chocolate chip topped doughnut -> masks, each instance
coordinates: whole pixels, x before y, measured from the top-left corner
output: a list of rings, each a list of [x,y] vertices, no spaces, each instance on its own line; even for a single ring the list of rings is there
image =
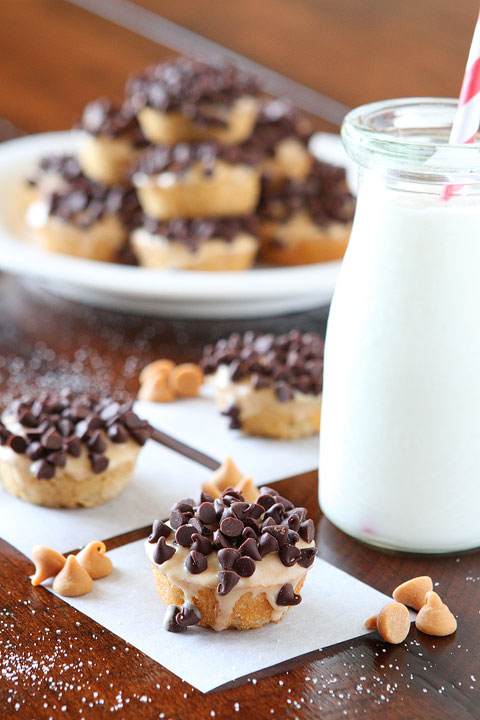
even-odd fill
[[[86,104],[79,127],[85,131],[86,135],[79,152],[79,160],[85,174],[93,180],[110,185],[125,182],[125,174],[128,167],[134,160],[138,150],[145,147],[147,142],[141,130],[134,110],[130,102],[125,102],[120,106],[105,98],[102,98]]]
[[[141,226],[132,233],[132,245],[141,265],[158,268],[178,268],[186,270],[219,271],[248,269],[253,264],[259,245],[257,238],[258,226],[255,216],[251,215],[242,217],[199,218],[190,220],[178,218],[167,221],[160,221],[145,215]]]
[[[315,524],[307,516],[305,508],[298,508],[269,488],[262,488],[256,502],[246,503],[240,492],[228,487],[217,500],[203,492],[198,503],[189,497],[173,505],[167,522],[156,520],[145,546],[147,555],[150,559],[159,596],[167,606],[173,605],[177,608],[166,612],[165,628],[178,633],[183,624],[178,615],[181,605],[196,609],[196,624],[221,630],[231,627],[242,629],[258,627],[271,621],[279,622],[289,607],[302,601],[299,594],[308,569],[312,566],[317,551],[314,545]]]
[[[290,265],[303,264],[337,259],[343,257],[348,242],[354,210],[354,199],[348,188],[344,169],[315,160],[307,177],[302,180],[288,178],[279,183],[264,179],[261,199],[259,207],[260,229],[262,240],[262,256],[275,264]]]
[[[257,106],[258,87],[254,79],[231,64],[207,64],[185,58],[177,58],[167,62],[149,67],[142,73],[130,78],[126,86],[127,95],[138,112],[139,121],[147,138],[154,143],[169,144],[181,141],[190,141],[213,137],[225,143],[238,143],[248,137],[254,124]]]
[[[213,141],[192,144],[180,143],[173,146],[159,146],[150,148],[140,155],[131,172],[132,180],[137,190],[144,213],[160,220],[165,220],[180,217],[192,218],[199,217],[230,216],[251,214],[257,205],[260,189],[260,178],[256,165],[259,155],[255,149],[243,149],[237,146],[223,146]]]
[[[55,507],[91,507],[114,497],[130,479],[140,448],[152,434],[151,425],[136,416],[129,403],[121,404],[108,397],[97,398],[84,394],[76,394],[67,389],[60,393],[43,393],[35,397],[22,396],[3,411],[0,422],[0,474],[5,489],[28,502]]]
[[[276,336],[272,334],[262,335],[248,331],[243,335],[235,333],[213,345],[205,346],[200,364],[206,376],[206,381],[212,385],[222,412],[230,418],[230,427],[242,430],[249,434],[288,438],[313,434],[319,430],[323,365],[323,342],[318,335],[294,329],[288,333]]]

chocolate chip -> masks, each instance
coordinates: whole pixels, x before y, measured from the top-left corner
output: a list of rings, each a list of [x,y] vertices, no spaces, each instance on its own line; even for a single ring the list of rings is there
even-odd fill
[[[233,548],[226,548],[218,550],[218,561],[221,568],[225,570],[231,570],[237,560],[241,557],[241,553],[237,550]]]
[[[266,532],[273,536],[277,541],[280,547],[287,543],[288,539],[288,527],[283,525],[270,525],[264,528],[265,532]]]
[[[216,513],[215,508],[213,502],[207,502],[202,502],[198,508],[196,514],[200,521],[206,524],[212,524],[216,522]]]
[[[307,512],[306,508],[302,507],[295,507],[285,513],[287,517],[289,517],[294,514],[298,516],[300,520],[300,522],[302,522],[306,519],[307,513]]]
[[[186,625],[182,625],[178,623],[176,619],[180,612],[180,608],[175,605],[169,605],[166,610],[163,621],[163,625],[164,629],[170,632],[176,633],[185,632],[187,628]]]
[[[156,564],[161,564],[165,562],[171,558],[175,554],[176,550],[171,546],[167,544],[164,536],[161,536],[158,541],[153,553],[153,559]]]
[[[244,528],[244,523],[237,518],[233,517],[227,517],[222,520],[220,524],[220,529],[223,534],[227,537],[231,538],[238,537],[242,532]]]
[[[309,568],[313,564],[315,557],[317,553],[317,549],[312,547],[313,548],[302,548],[300,551],[300,555],[297,559],[297,564],[304,568]]]
[[[114,416],[117,415],[120,409],[120,404],[114,401],[109,403],[104,407],[100,413],[100,418],[106,422],[113,419]]]
[[[282,563],[284,565],[287,567],[292,567],[300,556],[300,550],[293,545],[286,544],[279,547],[279,556]]]
[[[161,537],[168,538],[172,533],[172,529],[166,524],[158,519],[153,522],[152,528],[152,532],[148,538],[148,542],[151,543],[157,542]]]
[[[131,412],[127,412],[123,417],[123,421],[125,425],[129,430],[141,428],[143,426],[143,422],[135,413]]]
[[[284,510],[284,506],[280,503],[276,502],[269,509],[265,511],[265,519],[269,518],[273,519],[275,524],[280,524],[283,518]]]
[[[304,541],[309,543],[312,542],[315,536],[315,527],[314,523],[312,519],[308,519],[300,524],[299,533],[300,536]]]
[[[180,526],[184,524],[184,518],[183,513],[178,510],[174,509],[170,511],[169,518],[170,525],[173,530],[177,530]]]
[[[192,540],[191,549],[199,552],[203,554],[203,555],[207,555],[211,553],[213,549],[213,545],[209,539],[199,533],[194,533],[192,536]]]
[[[186,513],[185,512],[184,517],[188,518],[189,516],[188,523],[189,525],[195,528],[196,532],[200,534],[202,534],[204,526],[202,524],[198,519],[192,516],[190,516],[190,513]]]
[[[216,530],[213,534],[213,542],[215,549],[227,548],[231,547],[231,543],[229,539],[225,536],[223,534],[220,530]]]
[[[203,502],[212,503],[214,502],[214,498],[210,495],[202,491],[200,495],[200,504],[205,503]]]
[[[249,556],[242,556],[235,561],[233,568],[234,572],[235,572],[242,577],[250,577],[255,572],[256,566],[254,559]]]
[[[285,511],[289,511],[293,509],[294,505],[290,501],[283,497],[278,495],[276,495],[274,499],[275,499],[276,503],[278,503],[282,504],[285,510]]]
[[[63,418],[57,422],[57,428],[60,434],[64,438],[69,437],[73,433],[74,427],[72,422],[67,419]]]
[[[194,574],[199,574],[203,572],[207,569],[208,563],[207,558],[200,551],[192,550],[188,555],[185,560],[185,567],[189,573]]]
[[[184,547],[189,547],[192,543],[192,534],[197,533],[197,529],[191,525],[185,524],[177,528],[175,535],[175,539],[176,543]]]
[[[41,439],[41,443],[43,447],[49,450],[58,450],[62,447],[63,443],[63,439],[62,438],[55,428],[52,428],[42,435]]]
[[[298,515],[297,514],[293,514],[284,519],[282,523],[283,524],[287,524],[288,527],[292,530],[296,532],[298,532],[298,531],[300,527],[300,519]]]
[[[92,452],[101,454],[105,451],[107,446],[105,442],[102,437],[100,430],[96,430],[92,435],[88,441],[87,444],[88,447]]]
[[[178,613],[176,614],[175,619],[178,625],[185,628],[191,626],[198,624],[201,618],[201,614],[194,604],[190,602],[186,602]]]
[[[243,521],[247,516],[247,512],[250,507],[250,503],[238,501],[232,503],[230,507],[234,516]]]
[[[78,437],[74,437],[67,441],[66,445],[67,453],[75,457],[80,457],[81,453],[81,442]]]
[[[272,507],[275,503],[273,496],[270,494],[264,493],[266,494],[262,494],[257,498],[256,503],[261,506],[266,510],[267,510]]]
[[[261,535],[258,547],[261,558],[270,553],[278,551],[279,545],[276,539],[270,534],[265,532]]]
[[[143,446],[151,436],[151,430],[148,428],[141,427],[139,428],[129,428],[129,432],[131,437],[136,441],[138,445]]]
[[[257,534],[254,529],[248,526],[246,526],[242,532],[242,536],[245,540],[249,538],[253,538],[256,542],[257,538]]]
[[[37,419],[29,410],[25,410],[19,415],[18,419],[21,425],[25,427],[29,427],[32,428],[37,426]]]
[[[109,458],[105,455],[94,453],[89,453],[88,457],[89,457],[92,469],[95,474],[99,474],[103,472],[107,469],[109,462]]]
[[[31,465],[31,470],[32,474],[36,476],[37,479],[45,479],[47,480],[52,479],[55,473],[55,469],[54,465],[48,462],[44,459],[39,459]]]
[[[240,546],[239,549],[241,554],[247,556],[251,557],[252,559],[257,561],[261,560],[261,555],[258,549],[257,541],[251,538],[247,538]]]
[[[117,423],[110,426],[107,431],[107,435],[110,440],[114,443],[122,443],[126,442],[128,435],[126,430],[123,425]]]
[[[287,583],[283,585],[278,594],[276,600],[276,604],[280,606],[291,606],[299,604],[301,601],[301,597],[299,594],[295,594],[291,583]]]
[[[26,455],[32,460],[37,460],[43,456],[46,452],[40,442],[32,442],[27,446],[26,451]]]
[[[56,467],[65,467],[67,460],[67,453],[62,450],[60,451],[55,451],[48,454],[47,459],[51,463]]]
[[[236,572],[229,570],[222,570],[217,573],[217,575],[219,582],[216,589],[217,594],[221,596],[227,595],[237,584],[240,580],[240,576]]]
[[[9,447],[17,454],[23,454],[27,448],[27,444],[25,438],[19,435],[11,434],[8,438],[6,444]]]
[[[267,527],[276,525],[275,524],[275,522],[273,518],[271,517],[267,517],[262,524],[262,530],[265,530]]]

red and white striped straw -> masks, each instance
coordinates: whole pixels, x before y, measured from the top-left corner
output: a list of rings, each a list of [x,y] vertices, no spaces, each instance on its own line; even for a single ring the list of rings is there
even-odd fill
[[[466,144],[474,142],[480,126],[480,13],[479,15],[472,40],[456,112],[449,140],[449,144]],[[447,200],[454,195],[460,186],[452,185],[445,185],[441,195],[442,199]]]

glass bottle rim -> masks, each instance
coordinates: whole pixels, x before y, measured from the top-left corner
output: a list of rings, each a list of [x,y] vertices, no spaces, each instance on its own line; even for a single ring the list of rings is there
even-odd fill
[[[376,102],[361,106],[348,113],[343,122],[341,132],[344,145],[351,158],[364,168],[381,170],[386,174],[399,179],[425,181],[431,183],[459,182],[466,183],[480,182],[480,145],[478,141],[468,144],[448,144],[450,132],[458,103],[458,99],[426,97],[394,99]]]

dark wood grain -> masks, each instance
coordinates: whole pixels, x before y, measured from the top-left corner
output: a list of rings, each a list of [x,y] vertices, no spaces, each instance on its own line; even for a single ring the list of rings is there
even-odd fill
[[[413,631],[405,644],[388,647],[373,634],[293,661],[281,668],[272,668],[206,697],[115,636],[41,588],[30,587],[31,562],[12,547],[0,540],[0,717],[42,720],[49,718],[210,718],[325,718],[362,717],[392,720],[479,718],[480,633],[479,612],[480,555],[474,552],[447,557],[425,557],[381,552],[354,541],[333,527],[319,510],[315,472],[281,481],[279,489],[298,503],[307,505],[316,522],[321,557],[388,594],[397,583],[415,574],[431,574],[441,595],[460,619],[456,635],[438,640]],[[223,3],[219,0],[137,1],[159,13],[349,105],[389,96],[423,94],[456,95],[477,10],[477,0],[388,3],[383,0],[266,0]],[[67,302],[6,275],[0,276],[0,385],[3,403],[22,390],[70,384],[79,389],[109,391],[131,398],[137,393],[139,369],[158,356],[168,356],[178,361],[198,359],[203,344],[235,330],[281,331],[294,326],[325,332],[326,310],[257,321],[215,322],[156,319],[104,311]],[[3,0],[0,45],[2,76],[0,114],[27,132],[67,128],[79,115],[85,102],[101,95],[120,96],[127,73],[171,54],[169,50],[59,0]],[[107,540],[109,549],[145,536],[147,527]],[[0,131],[5,138],[13,129],[2,124]],[[152,617],[152,630],[161,623]]]

